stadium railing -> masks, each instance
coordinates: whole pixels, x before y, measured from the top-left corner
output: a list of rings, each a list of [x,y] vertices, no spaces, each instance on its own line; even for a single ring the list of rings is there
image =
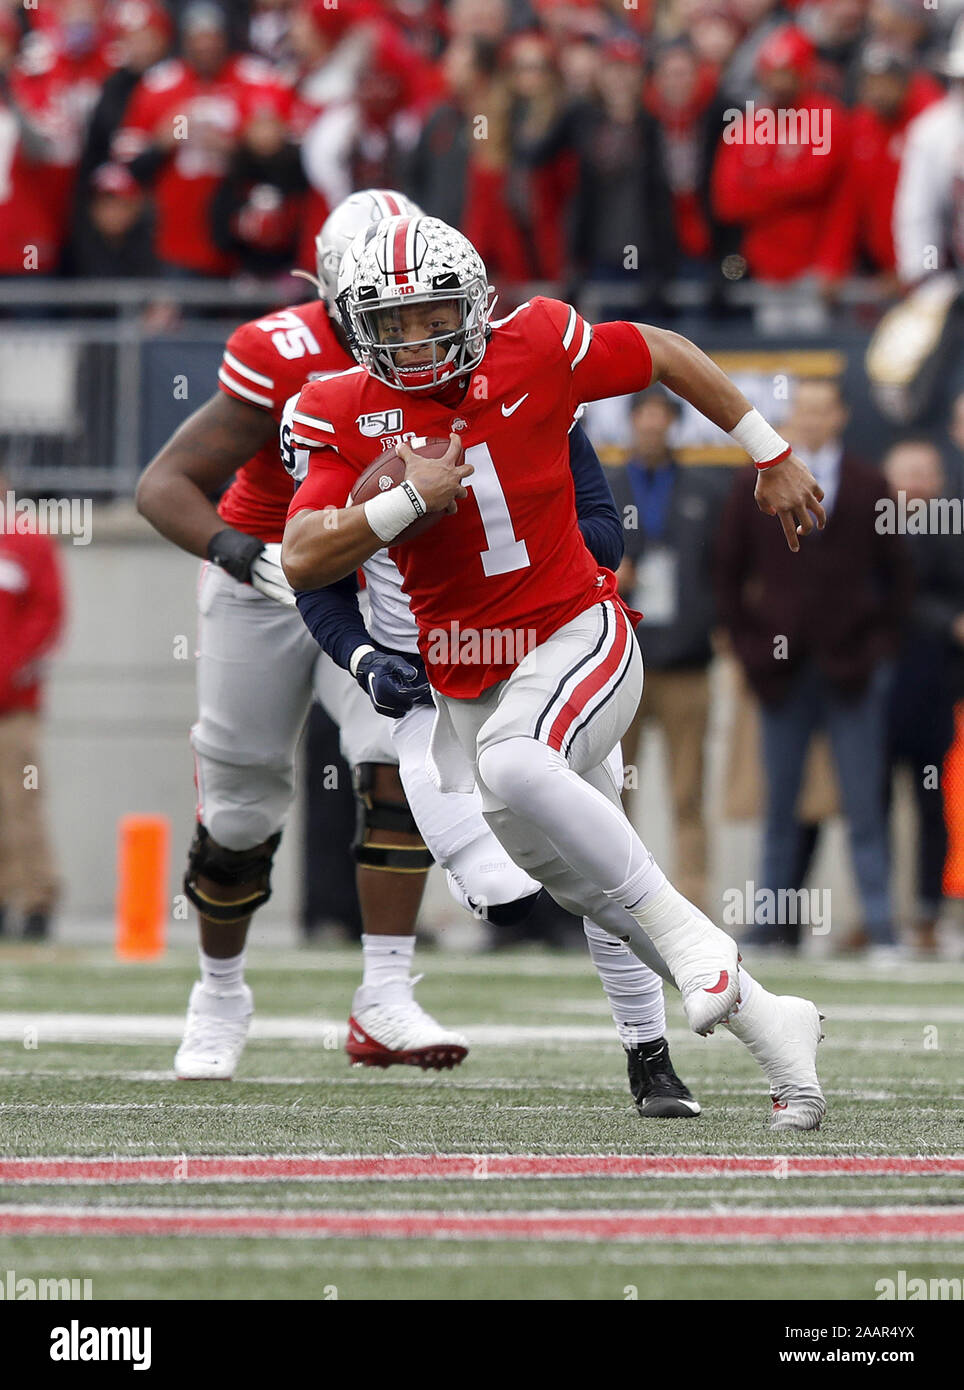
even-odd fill
[[[220,351],[228,334],[241,321],[306,298],[301,281],[200,281],[173,279],[76,281],[27,277],[4,282],[0,303],[0,457],[21,493],[91,496],[100,499],[131,497],[142,468],[178,424],[214,391]],[[872,323],[886,303],[877,285],[864,279],[842,284],[832,318],[812,284],[774,289],[748,280],[724,285],[725,309],[765,333],[826,333],[828,327]],[[636,277],[623,280],[583,282],[574,293],[581,311],[591,320],[645,311]],[[702,281],[677,281],[661,287],[661,301],[682,317],[683,331],[697,337],[702,319],[709,323],[710,288]],[[543,283],[501,286],[501,307],[507,309],[538,293],[571,296],[574,287]]]

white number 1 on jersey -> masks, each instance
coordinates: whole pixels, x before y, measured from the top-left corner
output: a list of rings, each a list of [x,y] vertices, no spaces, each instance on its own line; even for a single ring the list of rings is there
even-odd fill
[[[481,443],[468,448],[465,453],[465,461],[473,466],[475,472],[465,480],[465,486],[473,490],[479,511],[488,548],[480,553],[485,575],[489,577],[500,575],[528,567],[530,562],[525,541],[516,539],[508,505],[487,444]]]

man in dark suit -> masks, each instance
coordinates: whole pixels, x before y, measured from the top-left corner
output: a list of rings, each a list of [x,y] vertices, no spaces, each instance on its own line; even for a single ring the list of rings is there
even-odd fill
[[[668,446],[667,435],[681,408],[676,398],[657,387],[635,396],[632,405],[633,451],[626,465],[605,470],[624,525],[625,553],[617,574],[621,595],[645,615],[638,631],[645,662],[644,694],[637,714],[622,741],[624,759],[629,769],[636,765],[644,722],[658,722],[665,737],[676,826],[676,884],[687,899],[706,911],[706,836],[703,813],[704,747],[709,711],[709,666],[712,656],[710,635],[714,620],[712,581],[713,546],[725,487],[707,470],[680,467]]]
[[[806,749],[815,728],[828,730],[849,831],[853,865],[863,910],[865,939],[885,953],[895,948],[884,791],[886,772],[887,710],[901,622],[908,609],[912,581],[903,539],[879,529],[877,501],[889,493],[882,474],[843,451],[842,438],[848,415],[838,381],[810,379],[798,382],[785,432],[824,490],[828,525],[795,555],[780,546],[753,500],[754,469],[740,471],[723,513],[718,548],[717,589],[720,617],[761,705],[762,752],[767,788],[761,888],[776,894],[793,886],[800,839],[795,813]],[[799,922],[759,921],[757,938],[792,945],[798,940]]]

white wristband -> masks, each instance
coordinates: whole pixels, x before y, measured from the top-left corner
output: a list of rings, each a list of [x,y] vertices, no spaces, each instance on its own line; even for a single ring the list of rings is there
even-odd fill
[[[787,455],[790,451],[790,446],[768,423],[756,409],[751,409],[741,418],[730,432],[730,437],[757,463],[765,463],[775,461],[778,457]]]
[[[427,506],[415,488],[406,480],[397,486],[366,502],[364,506],[366,518],[371,528],[380,539],[387,543],[391,542],[412,523],[427,513]]]
[[[353,677],[357,677],[357,669],[363,656],[376,650],[370,645],[361,644],[352,652],[349,663],[349,668],[350,672]]]

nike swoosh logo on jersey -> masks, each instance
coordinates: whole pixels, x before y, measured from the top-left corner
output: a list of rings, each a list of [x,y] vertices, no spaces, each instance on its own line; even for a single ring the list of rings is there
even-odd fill
[[[515,412],[528,397],[528,392],[512,405],[507,407],[504,402],[501,406],[501,410],[504,417],[509,417]]]

